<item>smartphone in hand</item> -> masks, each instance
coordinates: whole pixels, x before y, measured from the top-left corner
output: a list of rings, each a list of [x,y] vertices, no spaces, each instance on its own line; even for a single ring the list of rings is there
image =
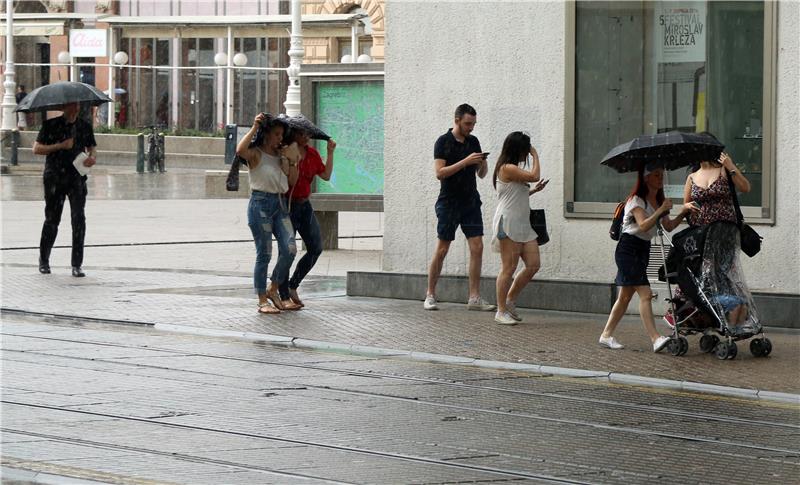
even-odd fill
[[[489,154],[490,156],[490,152],[484,152],[482,153],[482,157],[485,161],[487,158]]]

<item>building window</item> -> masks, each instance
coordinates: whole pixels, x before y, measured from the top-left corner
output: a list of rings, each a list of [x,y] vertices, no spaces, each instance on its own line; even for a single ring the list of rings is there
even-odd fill
[[[621,175],[598,163],[610,149],[641,134],[678,130],[691,132],[710,131],[722,141],[736,163],[752,182],[752,191],[739,197],[747,217],[769,221],[773,219],[774,179],[773,66],[775,55],[774,5],[760,1],[724,2],[689,1],[606,2],[581,1],[570,5],[568,58],[565,193],[566,216],[608,217],[614,205],[630,191],[635,174]],[[681,198],[687,171],[678,170],[668,174],[667,192],[670,197]]]

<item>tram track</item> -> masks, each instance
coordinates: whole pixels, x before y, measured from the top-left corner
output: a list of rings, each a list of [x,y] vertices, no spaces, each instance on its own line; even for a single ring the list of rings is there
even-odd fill
[[[304,446],[326,449],[330,450],[438,466],[454,469],[484,473],[518,479],[534,479],[549,483],[560,484],[587,485],[592,482],[574,480],[529,472],[455,462],[426,457],[346,446],[314,441],[288,438],[261,434],[227,430],[209,427],[165,422],[151,419],[74,409],[48,405],[27,403],[2,399],[0,403],[7,405],[20,406],[79,414],[96,417],[161,426],[180,430],[204,432]],[[228,466],[265,471],[277,471],[268,468],[190,455],[129,446],[27,431],[2,426],[0,430],[4,433],[13,433],[71,443],[159,455]],[[306,478],[326,479],[318,477],[304,476]]]
[[[375,372],[368,372],[346,369],[339,369],[318,365],[292,363],[192,352],[194,356],[216,359],[288,367],[327,372],[340,375],[349,375],[361,377],[387,379],[445,386],[471,390],[497,392],[507,394],[541,398],[595,405],[609,406],[624,409],[658,414],[671,417],[677,417],[731,424],[763,426],[793,430],[800,430],[800,424],[745,418],[734,416],[692,412],[658,406],[648,405],[557,393],[472,384],[464,382]],[[185,352],[159,347],[123,344],[16,334],[8,334],[18,337],[114,347],[132,349],[139,349],[164,353],[185,354]],[[181,370],[160,366],[149,366],[145,364],[134,364],[110,360],[102,361],[114,364],[157,368],[167,370]],[[87,320],[97,323],[120,323],[117,321],[108,321],[88,318]],[[70,356],[66,358],[99,361],[96,359]],[[83,317],[70,317],[72,321]],[[24,353],[34,353],[28,350]]]
[[[195,357],[324,372],[336,376],[351,376],[392,381],[435,385],[449,388],[554,400],[555,406],[560,402],[613,407],[622,413],[626,410],[660,414],[669,419],[678,417],[712,421],[722,424],[754,425],[796,434],[800,425],[774,420],[753,420],[740,417],[690,412],[656,406],[548,392],[490,386],[461,381],[332,367],[316,363],[296,363],[183,350],[140,344],[126,344],[106,341],[55,337],[7,332],[3,334],[13,337],[73,344],[148,351],[177,356]],[[758,463],[777,463],[792,467],[799,467],[800,450],[692,435],[613,425],[608,423],[559,418],[433,401],[423,398],[358,390],[344,387],[298,383],[304,389],[353,395],[373,399],[400,401],[462,412],[477,413],[594,429],[604,432],[619,432],[653,438],[691,442],[706,448],[706,452]],[[201,431],[326,449],[460,469],[465,471],[490,473],[502,480],[516,480],[533,479],[549,483],[588,483],[583,481],[525,471],[524,467],[497,468],[379,450],[338,445],[320,441],[301,440],[271,435],[168,422],[153,418],[119,415],[112,412],[102,412],[9,399],[0,401],[5,405],[72,413],[170,427],[187,431]],[[46,356],[53,358],[86,361],[107,365],[148,368],[188,374],[231,377],[223,373],[199,371],[174,367],[72,355],[68,356],[34,350],[28,351],[5,348],[4,352]],[[584,475],[609,473],[627,475],[636,480],[649,480],[655,478],[636,473],[603,466],[562,463],[548,459],[551,465],[584,468]],[[112,449],[123,445],[48,434],[47,439]],[[184,460],[236,468],[238,463],[187,454],[174,457]],[[268,473],[273,469],[241,463],[241,470],[257,470]],[[156,455],[175,456],[159,450],[141,448],[136,451]],[[35,433],[9,427],[1,431],[12,433]],[[528,457],[518,457],[502,452],[501,455],[517,459],[532,459]],[[73,324],[83,318],[71,316],[67,323]],[[93,319],[93,323],[119,323]],[[188,377],[182,381],[197,383]],[[469,449],[477,453],[489,451]],[[328,480],[324,478],[307,476],[314,479]]]

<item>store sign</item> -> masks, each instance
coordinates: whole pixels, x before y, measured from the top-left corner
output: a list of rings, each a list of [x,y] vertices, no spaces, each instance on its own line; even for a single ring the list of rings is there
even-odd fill
[[[654,9],[656,32],[655,44],[657,49],[658,61],[662,63],[706,62],[707,21],[706,14],[707,7],[705,1],[684,1],[674,2],[663,1],[656,3],[657,7]]]
[[[108,57],[108,51],[107,30],[101,29],[76,29],[70,31],[69,42],[69,52],[72,57]]]

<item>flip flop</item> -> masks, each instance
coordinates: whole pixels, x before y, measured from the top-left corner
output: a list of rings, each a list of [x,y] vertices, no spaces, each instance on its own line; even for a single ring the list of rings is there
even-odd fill
[[[283,300],[282,303],[283,306],[285,311],[297,311],[303,308],[302,307],[302,306],[295,303],[291,300]]]
[[[259,303],[258,306],[258,313],[263,314],[279,314],[281,313],[280,309],[275,308],[267,302],[268,303]]]
[[[275,308],[279,310],[285,310],[285,309],[277,289],[271,289],[273,290],[267,289],[267,297],[272,303]]]
[[[305,306],[303,302],[300,298],[298,294],[296,289],[289,289],[289,292],[290,300],[301,307],[301,308]]]

